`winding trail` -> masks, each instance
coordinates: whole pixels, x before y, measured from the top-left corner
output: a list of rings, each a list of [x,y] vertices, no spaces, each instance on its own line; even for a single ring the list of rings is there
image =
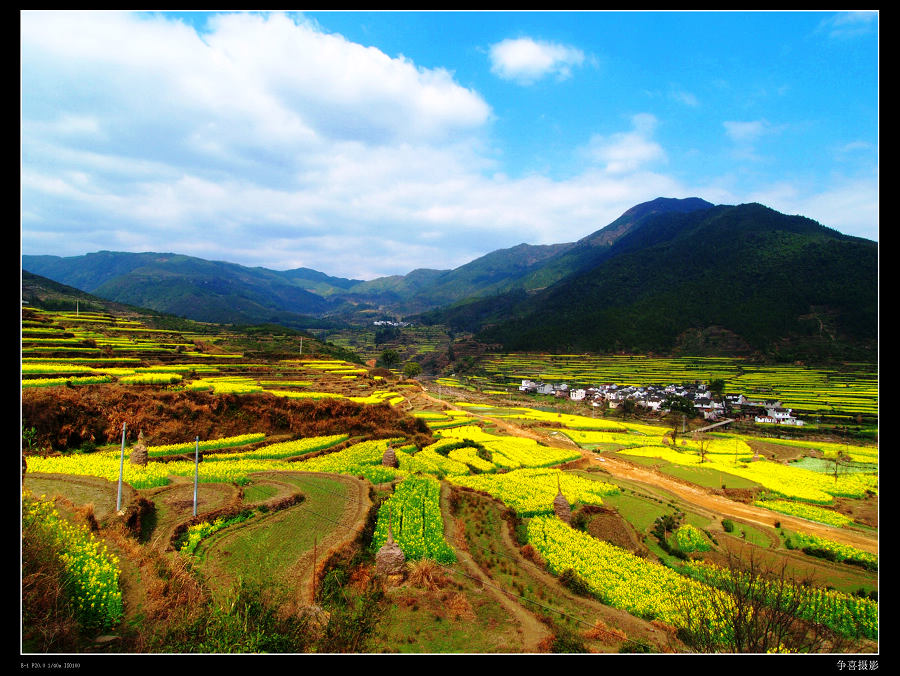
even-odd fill
[[[730,517],[771,528],[776,521],[789,530],[815,535],[857,548],[870,553],[878,554],[878,536],[853,529],[834,527],[783,514],[777,514],[762,508],[732,500],[712,493],[709,489],[674,478],[649,468],[633,464],[619,457],[614,453],[604,453],[601,460],[597,460],[598,454],[582,449],[564,435],[539,434],[533,430],[525,429],[508,421],[481,414],[432,397],[423,391],[423,396],[435,404],[466,411],[490,422],[511,435],[529,438],[558,447],[578,447],[588,465],[602,468],[614,476],[644,484],[667,491],[688,503],[720,516]]]
[[[551,633],[548,627],[516,601],[511,594],[505,593],[498,588],[495,583],[478,565],[465,548],[458,545],[454,547],[457,554],[458,562],[465,570],[467,575],[481,582],[484,591],[498,601],[512,618],[517,621],[524,652],[539,652],[540,645]],[[442,482],[441,503],[445,527],[445,538],[448,542],[455,543],[465,542],[464,534],[458,531],[455,519],[451,517],[447,503],[448,486]]]
[[[877,554],[878,550],[877,536],[870,535],[860,531],[830,526],[783,514],[777,514],[762,508],[731,500],[723,496],[710,493],[707,489],[672,478],[651,469],[633,464],[612,455],[604,455],[604,462],[595,460],[592,453],[588,458],[592,465],[602,467],[614,476],[650,485],[665,490],[690,503],[699,506],[716,514],[733,517],[752,523],[772,528],[777,521],[790,530],[811,534],[855,547],[864,551]]]

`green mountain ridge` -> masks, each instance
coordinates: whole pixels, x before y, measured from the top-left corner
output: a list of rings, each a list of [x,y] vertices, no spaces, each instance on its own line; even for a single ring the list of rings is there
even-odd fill
[[[877,243],[846,236],[800,216],[786,216],[756,203],[677,213],[655,213],[645,216],[637,226],[617,240],[601,258],[535,295],[498,309],[481,323],[480,340],[501,344],[507,350],[674,352],[691,337],[712,331],[731,335],[730,345],[743,344],[746,351],[776,358],[855,359],[875,360],[877,354],[878,282]]]
[[[520,245],[491,252],[453,270],[422,269],[367,281],[338,278],[308,268],[280,271],[207,260],[176,254],[99,252],[76,257],[22,256],[22,268],[108,299],[203,321],[226,323],[279,323],[296,328],[323,318],[370,322],[374,315],[402,317],[478,333],[478,339],[510,349],[609,351],[743,351],[787,358],[811,354],[824,358],[874,358],[877,354],[877,242],[846,236],[802,216],[788,216],[758,204],[716,206],[699,198],[660,198],[634,206],[613,222],[575,242],[551,245]]]

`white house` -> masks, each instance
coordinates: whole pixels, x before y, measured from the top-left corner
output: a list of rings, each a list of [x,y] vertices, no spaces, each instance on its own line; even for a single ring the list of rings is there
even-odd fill
[[[766,416],[756,416],[755,421],[760,423],[781,424],[801,426],[805,423],[792,416],[792,409],[787,409],[776,406],[767,408]]]

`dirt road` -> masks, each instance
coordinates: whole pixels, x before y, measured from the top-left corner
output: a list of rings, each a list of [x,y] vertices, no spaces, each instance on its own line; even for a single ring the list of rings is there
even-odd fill
[[[603,461],[595,460],[595,453],[582,450],[582,454],[590,464],[604,469],[614,476],[649,485],[669,492],[688,503],[718,516],[733,518],[771,528],[777,520],[785,529],[818,536],[858,548],[864,551],[878,554],[877,535],[844,528],[839,528],[773,512],[711,493],[705,488],[678,480],[648,468],[632,464],[611,454],[605,456]],[[542,433],[521,427],[512,422],[483,415],[477,417],[488,420],[508,434],[530,438],[555,446],[570,447],[577,446],[563,434],[551,435],[553,429]],[[455,406],[445,401],[438,400],[423,392],[422,396],[435,404],[472,412],[468,409]]]
[[[665,490],[685,501],[718,515],[730,517],[772,528],[777,520],[786,529],[818,536],[855,547],[871,553],[878,553],[877,536],[857,531],[829,526],[782,514],[775,514],[768,510],[732,500],[722,496],[713,494],[704,488],[674,479],[654,470],[632,464],[614,457],[604,456],[604,462],[594,460],[591,455],[590,462],[607,470],[614,476],[654,486]]]

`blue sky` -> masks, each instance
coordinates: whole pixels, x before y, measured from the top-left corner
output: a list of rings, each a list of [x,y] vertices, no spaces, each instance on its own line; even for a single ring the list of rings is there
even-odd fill
[[[500,247],[575,241],[608,224],[631,206],[658,197],[699,197],[718,204],[759,202],[788,214],[802,214],[845,233],[878,240],[878,14],[874,12],[435,12],[167,13],[22,11],[21,16],[21,253],[72,256],[100,250],[173,252],[275,269],[305,267],[361,280],[423,268],[451,269]]]

